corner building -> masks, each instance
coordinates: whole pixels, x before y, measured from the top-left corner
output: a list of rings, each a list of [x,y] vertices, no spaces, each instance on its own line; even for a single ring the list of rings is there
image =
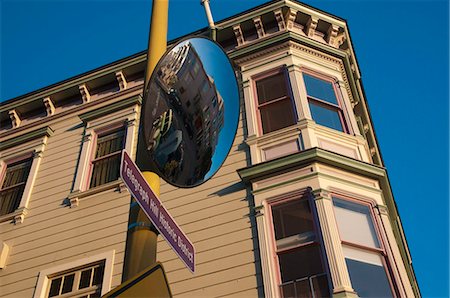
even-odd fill
[[[346,21],[295,1],[284,0],[270,2],[217,23],[217,39],[233,62],[238,73],[241,92],[241,115],[233,146],[223,166],[211,180],[193,189],[179,189],[162,182],[160,199],[196,247],[196,273],[191,274],[163,239],[159,239],[157,259],[163,263],[174,297],[420,297],[406,241],[376,140]],[[121,149],[134,153],[136,146],[146,54],[141,53],[62,82],[2,103],[0,107],[0,292],[2,297],[99,297],[120,284],[124,259],[130,196],[117,174]],[[195,34],[209,35],[205,28]]]

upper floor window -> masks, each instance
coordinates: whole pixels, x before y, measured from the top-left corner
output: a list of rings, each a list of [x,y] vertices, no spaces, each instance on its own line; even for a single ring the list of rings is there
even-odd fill
[[[64,273],[57,274],[49,278],[49,282],[48,295],[45,297],[73,297],[92,298],[101,296],[101,290],[103,281],[104,269],[104,261],[99,263],[90,265]]]
[[[311,114],[312,117],[315,122],[321,125],[344,132],[347,132],[344,119],[343,111],[338,98],[335,83],[304,73],[303,72],[303,77],[307,93],[308,101]]]
[[[124,129],[123,129],[98,136],[95,153],[95,158],[92,162],[92,171],[90,187],[98,186],[118,179],[119,173],[121,154],[122,149],[124,149]]]
[[[284,71],[280,71],[277,73],[261,78],[256,81],[257,103],[260,116],[263,133],[268,133],[291,125],[296,124],[296,116],[293,102],[291,98],[289,84],[286,75]]]
[[[386,261],[383,255],[383,249],[377,234],[376,230],[369,206],[337,198],[333,198],[334,210],[343,247],[345,259],[353,289],[356,291],[359,297],[393,297],[393,288],[388,274],[386,268]]]
[[[276,246],[276,250],[281,278],[280,290],[283,297],[330,297],[330,292],[327,275],[325,269],[320,242],[317,236],[314,219],[309,200],[305,198],[272,206],[272,212]]]
[[[6,169],[1,181],[0,188],[0,216],[2,216],[14,212],[19,206],[25,187],[32,163],[32,159],[26,159],[6,165]]]

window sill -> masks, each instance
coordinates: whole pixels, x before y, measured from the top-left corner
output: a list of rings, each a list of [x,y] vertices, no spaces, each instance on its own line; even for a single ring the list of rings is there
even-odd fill
[[[72,208],[79,206],[79,202],[80,200],[88,197],[102,192],[106,192],[111,190],[118,191],[119,193],[123,192],[126,188],[121,178],[119,178],[119,179],[84,191],[80,191],[72,192],[68,197],[68,205],[71,209]]]
[[[14,212],[6,214],[2,216],[0,216],[0,223],[10,221],[15,224],[23,223],[25,217],[28,213],[28,209],[24,207],[19,207],[19,208],[14,211]]]

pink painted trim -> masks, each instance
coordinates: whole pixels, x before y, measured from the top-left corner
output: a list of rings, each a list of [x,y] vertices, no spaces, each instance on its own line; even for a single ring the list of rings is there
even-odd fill
[[[6,165],[7,165],[18,162],[23,160],[28,159],[33,157],[33,153],[31,152],[27,152],[27,153],[11,158],[4,161]]]
[[[125,144],[126,140],[127,132],[126,126],[123,121],[120,121],[93,131],[93,137],[91,142],[94,144],[91,149],[88,168],[88,174],[86,178],[84,186],[83,185],[82,190],[89,190],[90,186],[94,164],[94,162],[101,159],[105,157],[105,156],[101,158],[97,159],[95,158],[95,154],[97,147],[97,142],[98,138],[104,135],[117,131],[124,130],[123,141],[123,148],[125,148]]]

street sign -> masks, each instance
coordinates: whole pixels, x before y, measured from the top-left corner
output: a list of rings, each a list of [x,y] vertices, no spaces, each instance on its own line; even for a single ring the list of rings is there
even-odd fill
[[[194,273],[195,267],[195,251],[192,243],[182,231],[154,193],[146,181],[139,169],[129,156],[125,150],[123,149],[120,173],[121,178],[130,192],[148,217],[159,232],[166,240],[175,252],[193,274]]]
[[[131,279],[120,285],[111,291],[105,294],[102,298],[110,298],[114,297],[121,298],[135,298],[139,297],[154,298],[170,298],[172,297],[169,285],[162,265],[158,262],[154,265],[148,267]]]

